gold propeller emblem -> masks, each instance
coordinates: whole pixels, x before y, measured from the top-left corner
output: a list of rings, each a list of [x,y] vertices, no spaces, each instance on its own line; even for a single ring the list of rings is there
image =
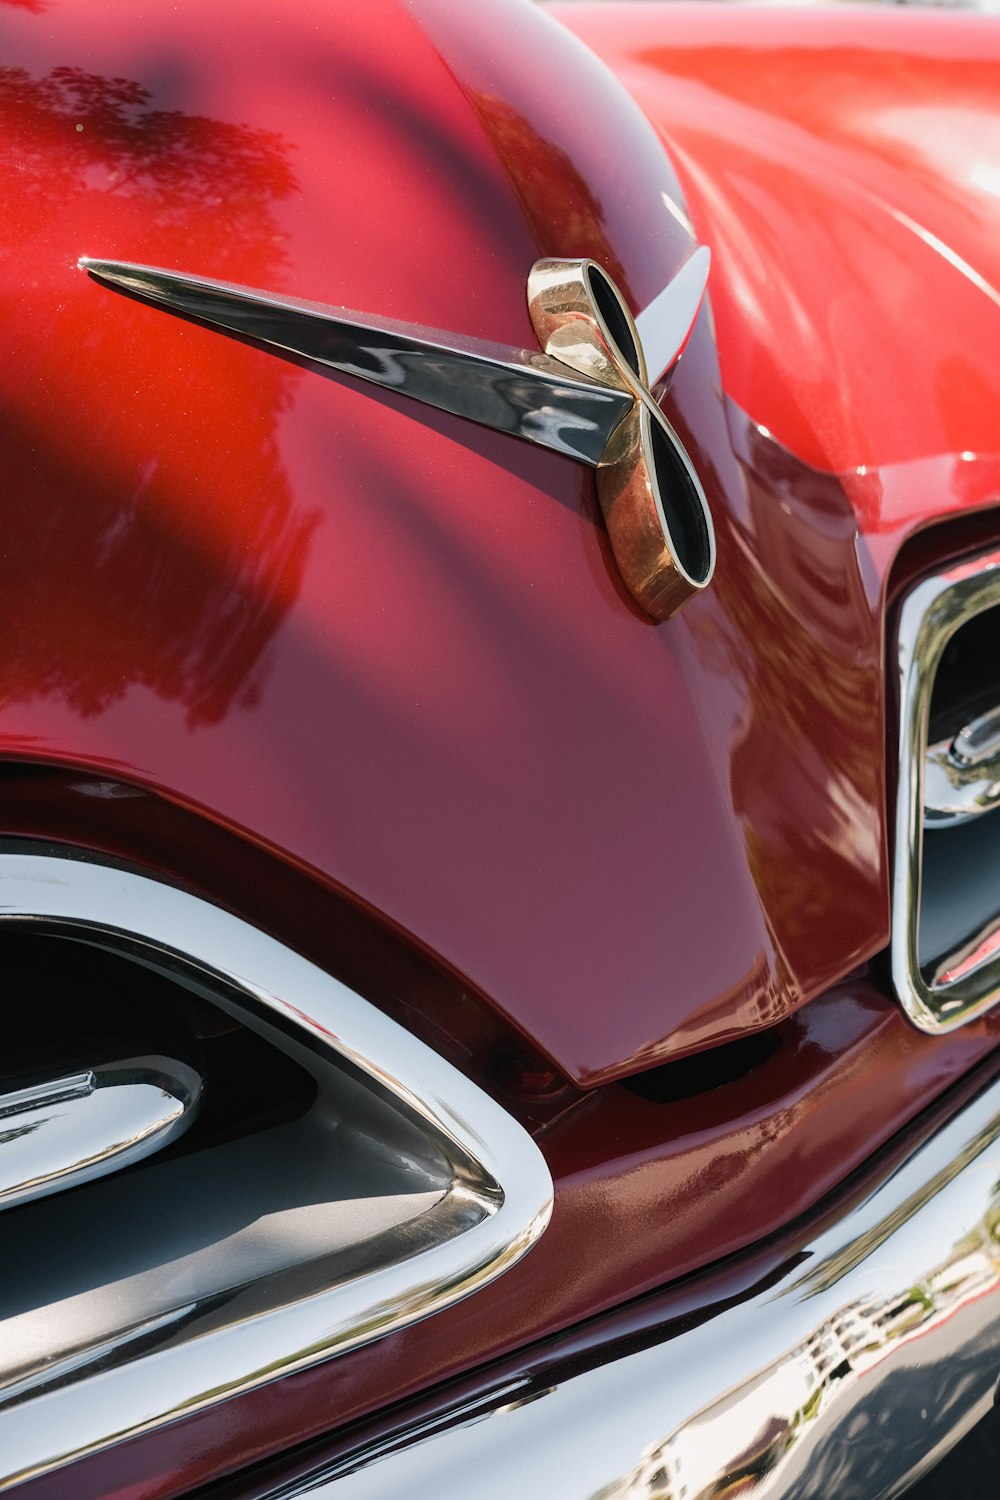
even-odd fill
[[[708,250],[699,250],[640,318],[641,331],[616,287],[599,265],[589,260],[543,260],[536,263],[528,279],[529,311],[540,343],[548,355],[605,386],[628,393],[631,407],[610,435],[597,466],[598,493],[614,554],[623,578],[636,600],[655,618],[667,618],[711,580],[715,561],[714,527],[701,484],[682,443],[650,393],[643,334],[662,363],[656,378],[664,390],[691,332],[703,296],[708,267]]]

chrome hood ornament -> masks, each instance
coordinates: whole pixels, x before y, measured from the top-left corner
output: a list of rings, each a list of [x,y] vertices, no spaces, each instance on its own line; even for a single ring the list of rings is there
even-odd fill
[[[687,452],[650,393],[651,383],[664,393],[697,318],[707,282],[710,252],[701,246],[636,321],[608,275],[591,260],[541,260],[528,277],[529,312],[544,352],[523,350],[204,278],[127,262],[82,257],[78,265],[102,283],[164,309],[247,339],[258,345],[393,390],[440,409],[559,452],[596,469],[599,495],[611,544],[625,584],[638,603],[655,618],[666,618],[710,582],[715,562],[714,531],[705,496]]]

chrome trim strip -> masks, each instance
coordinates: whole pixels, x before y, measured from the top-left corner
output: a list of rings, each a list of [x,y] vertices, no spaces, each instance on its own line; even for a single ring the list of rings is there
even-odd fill
[[[954,739],[951,749],[952,756],[956,763],[962,766],[981,765],[1000,755],[1000,707],[996,707],[986,713],[981,714],[960,729]]]
[[[158,1056],[124,1059],[0,1096],[0,1211],[81,1185],[147,1157],[181,1136],[196,1119],[202,1091],[202,1079],[195,1069],[176,1060]]]
[[[648,1330],[603,1347],[550,1349],[517,1360],[526,1383],[511,1393],[508,1374],[468,1412],[442,1406],[317,1470],[266,1492],[270,1500],[383,1500],[402,1494],[451,1500],[636,1500],[699,1500],[736,1493],[772,1500],[896,1495],[949,1448],[993,1404],[1000,1352],[1000,1085],[996,1080],[905,1158],[887,1161],[878,1181],[790,1241],[777,1273],[732,1264],[722,1285],[709,1276],[678,1291],[673,1307],[667,1293],[648,1316]]]
[[[895,848],[893,867],[891,965],[894,987],[906,1015],[922,1030],[933,1033],[949,1031],[978,1017],[1000,1000],[1000,960],[983,933],[976,939],[974,955],[957,955],[936,965],[937,978],[924,975],[919,960],[919,936],[928,722],[934,680],[946,645],[958,629],[979,613],[1000,604],[1000,550],[961,563],[915,586],[902,603],[898,627],[899,724]]]
[[[150,266],[84,257],[78,265],[100,282],[176,314],[195,318],[222,331],[239,335],[259,345],[368,382],[493,429],[551,449],[596,468],[611,437],[633,403],[630,393],[610,388],[538,351],[533,352],[238,285]]]
[[[455,1068],[334,978],[246,922],[186,892],[156,880],[83,858],[0,851],[0,933],[6,928],[59,934],[125,950],[168,973],[186,973],[210,992],[222,990],[321,1050],[340,1055],[420,1119],[454,1164],[456,1234],[419,1253],[303,1299],[163,1344],[129,1361],[26,1398],[0,1413],[0,1489],[403,1327],[477,1290],[514,1264],[542,1234],[551,1212],[552,1180],[538,1147],[516,1121]],[[460,1212],[462,1196],[477,1205],[477,1213]]]
[[[71,1100],[84,1098],[92,1094],[96,1086],[95,1075],[90,1069],[6,1093],[0,1096],[0,1119],[9,1115],[17,1115],[46,1106],[52,1106]]]

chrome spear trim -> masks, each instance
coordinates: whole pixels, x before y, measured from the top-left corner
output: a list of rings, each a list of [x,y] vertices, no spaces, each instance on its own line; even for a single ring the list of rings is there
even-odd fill
[[[714,534],[704,494],[689,458],[649,392],[647,368],[657,372],[656,383],[664,391],[697,318],[705,290],[710,256],[701,246],[636,322],[605,272],[592,261],[540,261],[528,281],[529,310],[545,351],[526,350],[155,267],[83,256],[78,265],[98,281],[154,305],[316,366],[352,376],[570,457],[602,471],[599,492],[615,556],[629,590],[650,614],[664,618],[709,582],[714,565]]]
[[[628,396],[575,373],[545,355],[489,342],[232,284],[141,265],[85,258],[78,264],[101,282],[161,307],[242,336],[266,347],[406,395],[423,403],[554,450],[596,467],[614,430],[632,406]]]

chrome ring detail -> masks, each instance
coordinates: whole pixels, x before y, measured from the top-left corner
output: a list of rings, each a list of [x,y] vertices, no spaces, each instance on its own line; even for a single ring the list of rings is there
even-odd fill
[[[593,260],[541,260],[533,266],[528,282],[529,313],[545,354],[608,388],[629,393],[632,407],[609,438],[597,469],[597,490],[613,552],[630,594],[653,618],[667,619],[712,581],[716,558],[714,525],[701,482],[688,453],[648,388],[655,382],[661,397],[668,387],[693,330],[705,293],[710,263],[708,248],[699,247],[661,295],[635,320],[615,284]],[[658,374],[650,381],[650,367]]]

